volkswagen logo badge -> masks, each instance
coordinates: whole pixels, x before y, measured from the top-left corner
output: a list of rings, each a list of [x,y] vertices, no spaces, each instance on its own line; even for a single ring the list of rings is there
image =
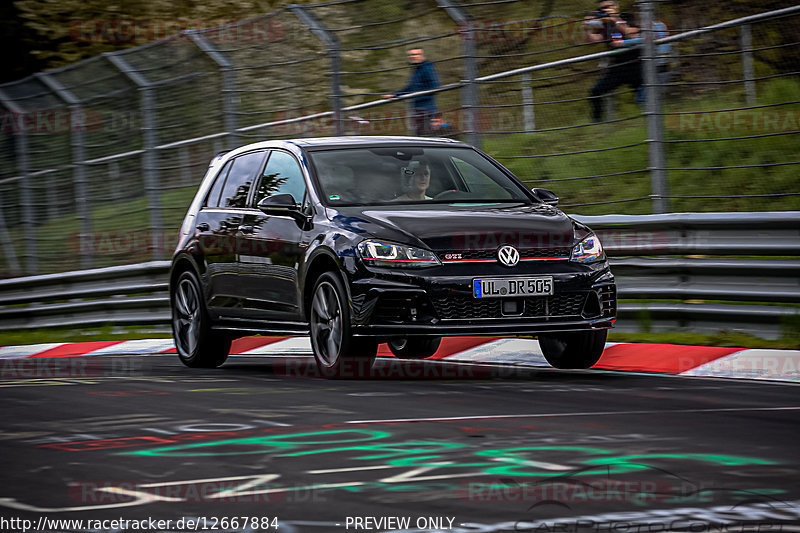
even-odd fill
[[[520,255],[518,250],[512,246],[506,245],[499,248],[498,253],[497,253],[499,262],[506,266],[511,267],[515,266],[520,260]]]

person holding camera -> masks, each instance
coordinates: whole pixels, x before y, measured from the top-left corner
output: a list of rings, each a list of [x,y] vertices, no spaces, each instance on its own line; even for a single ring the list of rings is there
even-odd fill
[[[406,86],[402,89],[383,96],[385,98],[394,98],[403,94],[434,89],[440,86],[439,78],[433,62],[425,59],[423,48],[412,48],[408,50],[408,61],[414,69]],[[419,136],[429,133],[431,129],[431,119],[439,113],[435,101],[435,94],[415,96],[412,100],[414,109],[413,120],[415,134]]]
[[[588,17],[583,21],[590,41],[597,42],[605,42],[610,49],[631,48],[629,51],[612,56],[601,78],[595,83],[590,92],[592,108],[592,120],[599,123],[602,119],[602,96],[624,85],[629,85],[638,90],[643,84],[640,60],[641,51],[636,45],[641,44],[640,29],[635,23],[632,15],[619,12],[619,4],[613,0],[600,0],[597,13],[593,17]]]
[[[615,39],[619,40],[623,39],[626,32],[625,22],[622,18],[618,2],[614,0],[598,0],[598,10],[584,18],[584,23],[585,29],[589,40],[593,42],[609,42]]]

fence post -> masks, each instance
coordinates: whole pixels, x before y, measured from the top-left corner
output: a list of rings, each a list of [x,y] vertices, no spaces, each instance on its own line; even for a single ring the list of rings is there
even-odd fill
[[[745,81],[745,92],[747,105],[756,105],[756,88],[754,78],[755,78],[752,48],[752,36],[750,24],[745,24],[740,27],[740,35],[742,54],[743,77]]]
[[[460,29],[460,33],[462,40],[462,52],[464,59],[464,86],[461,90],[461,103],[464,110],[464,123],[467,142],[479,148],[481,144],[479,113],[479,97],[478,86],[475,80],[478,76],[477,55],[475,34],[472,17],[461,8],[450,0],[436,0],[437,4],[454,20]]]
[[[111,160],[108,164],[108,174],[111,182],[119,185],[111,188],[111,195],[114,201],[120,201],[126,198],[127,193],[120,182],[120,178],[119,163],[115,160]]]
[[[72,147],[72,158],[76,208],[81,234],[89,239],[92,229],[92,225],[85,160],[85,143],[84,126],[77,123],[77,117],[84,116],[80,100],[70,91],[66,89],[63,85],[46,73],[38,73],[33,75],[59,97],[70,108],[70,135]],[[81,246],[80,259],[81,268],[88,269],[93,266],[93,255],[84,252]]]
[[[535,131],[535,118],[533,100],[533,94],[530,82],[530,74],[526,72],[521,75],[523,110],[523,116],[524,130],[527,132],[531,132]]]
[[[342,99],[340,81],[341,64],[340,47],[340,42],[337,36],[332,32],[312,13],[306,10],[303,5],[291,4],[287,6],[308,28],[311,32],[325,44],[330,61],[331,73],[331,103],[336,136],[344,136],[344,127],[342,113]]]
[[[600,96],[604,101],[603,106],[604,111],[603,120],[607,122],[616,120],[616,94],[608,94]]]
[[[25,132],[21,131],[15,134],[18,166],[18,171],[21,177],[21,190],[20,188],[22,214],[21,221],[24,227],[25,241],[25,261],[27,274],[31,275],[38,274],[37,223],[33,210],[33,203],[31,182],[28,140]]]
[[[153,84],[116,53],[105,53],[104,56],[124,75],[139,88],[141,99],[143,146],[143,168],[146,190],[149,202],[151,242],[153,246],[152,260],[162,260],[164,246],[161,242],[163,232],[161,212],[162,208],[159,187],[158,155],[157,151],[154,96]]]
[[[192,173],[190,169],[190,161],[189,150],[187,146],[182,146],[178,148],[178,162],[180,166],[180,180],[181,186],[190,186],[192,183]]]
[[[222,76],[223,116],[225,130],[229,135],[227,141],[228,148],[233,149],[238,145],[237,137],[236,102],[236,75],[232,61],[212,43],[208,40],[200,30],[186,30],[182,32],[189,37],[203,52],[219,66]]]
[[[224,151],[223,143],[222,142],[219,138],[215,138],[212,142],[213,150],[213,154],[216,155]]]
[[[30,183],[30,168],[27,136],[25,130],[21,128],[14,132],[17,167],[21,182],[20,190],[21,212],[21,222],[24,229],[25,245],[24,260],[26,273],[32,275],[38,273],[38,265],[37,260],[38,256],[36,234],[36,220],[34,216]],[[0,89],[0,103],[21,121],[25,111],[3,92]]]
[[[8,270],[14,275],[18,274],[21,271],[12,242],[1,210],[0,211],[0,244],[2,244],[8,265]],[[0,193],[0,208],[3,207],[2,193]]]
[[[643,55],[643,72],[646,101],[647,137],[649,157],[649,168],[651,180],[651,196],[654,213],[664,213],[668,211],[667,195],[666,170],[663,137],[663,124],[661,112],[660,93],[657,75],[655,36],[653,6],[652,0],[646,0],[641,3],[642,8],[641,17],[645,40]]]

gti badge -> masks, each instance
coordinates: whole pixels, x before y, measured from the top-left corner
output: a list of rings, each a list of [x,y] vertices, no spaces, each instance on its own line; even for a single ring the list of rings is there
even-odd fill
[[[519,261],[520,255],[517,249],[512,246],[505,245],[501,247],[498,251],[498,259],[502,264],[506,266],[511,267],[515,266]]]

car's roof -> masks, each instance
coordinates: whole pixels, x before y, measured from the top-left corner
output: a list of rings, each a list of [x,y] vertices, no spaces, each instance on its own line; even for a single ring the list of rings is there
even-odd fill
[[[297,149],[310,151],[334,148],[359,147],[389,145],[457,146],[464,147],[471,147],[467,143],[447,138],[414,137],[408,136],[341,136],[335,137],[300,138],[291,139],[262,141],[239,147],[219,156],[226,155],[238,155],[244,152],[256,149],[281,148],[297,147]]]
[[[325,137],[293,139],[285,141],[305,147],[334,147],[366,145],[393,144],[465,144],[460,141],[447,138],[415,137],[408,136],[342,136],[338,137]]]
[[[211,160],[210,165],[226,161],[231,158],[253,150],[263,150],[273,148],[281,148],[297,152],[331,149],[338,149],[352,147],[371,147],[391,145],[416,146],[445,146],[465,148],[473,148],[469,144],[456,140],[444,138],[401,136],[341,136],[334,137],[298,138],[292,139],[263,141],[241,146],[231,150],[219,153]]]

